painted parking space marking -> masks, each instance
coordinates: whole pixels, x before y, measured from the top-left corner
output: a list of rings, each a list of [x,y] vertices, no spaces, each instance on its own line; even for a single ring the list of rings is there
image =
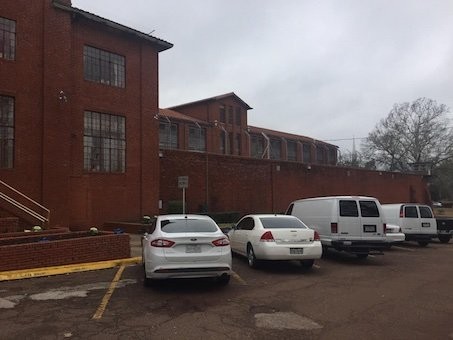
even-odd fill
[[[60,300],[72,298],[84,298],[88,296],[91,291],[108,289],[111,282],[95,282],[97,283],[92,283],[75,286],[69,286],[56,288],[37,293],[18,295],[13,295],[0,297],[0,309],[11,309],[20,303],[28,300],[37,301]],[[124,279],[119,281],[116,288],[121,288],[132,284],[136,284],[138,280],[132,279]]]
[[[107,269],[127,264],[131,265],[141,263],[141,257],[134,257],[132,258],[121,259],[115,260],[111,260],[96,262],[67,265],[48,267],[26,269],[9,271],[0,272],[0,281],[5,281],[39,277],[72,273],[96,270]]]
[[[313,268],[320,269],[321,267],[319,265],[315,264],[314,263]]]
[[[417,251],[414,249],[409,248],[401,246],[393,246],[391,247],[399,250],[403,250],[413,252]]]
[[[103,314],[112,295],[118,283],[125,268],[125,265],[121,265],[112,281],[108,290],[104,296],[97,310],[93,316],[92,319],[101,319]]]
[[[234,279],[238,281],[241,285],[247,285],[247,284],[236,272],[232,271],[232,274],[231,274]]]

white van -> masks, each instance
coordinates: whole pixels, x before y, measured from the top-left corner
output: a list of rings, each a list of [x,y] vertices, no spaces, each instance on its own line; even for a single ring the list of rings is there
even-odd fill
[[[437,224],[431,208],[427,205],[412,203],[400,203],[396,204],[383,204],[382,206],[383,212],[387,222],[393,224],[400,226],[402,231],[405,235],[405,241],[417,241],[420,246],[426,246],[432,238],[437,237]]]
[[[286,213],[297,217],[314,230],[318,231],[323,247],[331,247],[337,250],[347,251],[355,254],[360,258],[366,258],[370,251],[380,251],[389,248],[390,244],[386,236],[386,226],[380,204],[376,198],[360,196],[333,196],[331,197],[322,197],[303,199],[292,202],[288,208]]]

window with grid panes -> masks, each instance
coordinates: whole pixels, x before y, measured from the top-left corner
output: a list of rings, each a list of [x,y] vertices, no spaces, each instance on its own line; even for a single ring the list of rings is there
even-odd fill
[[[0,17],[0,58],[11,60],[15,60],[16,42],[16,22],[12,20],[6,18]]]
[[[84,116],[84,168],[86,171],[99,172],[111,172],[124,173],[126,164],[126,142],[125,117],[117,115],[88,111],[85,111]]]
[[[0,96],[0,168],[13,168],[14,150],[14,110],[15,112],[14,103],[14,98],[7,96]]]
[[[297,142],[289,140],[288,142],[287,140],[287,159],[290,161],[296,161],[297,159]]]
[[[190,126],[189,127],[189,150],[202,151],[206,151],[206,143],[205,141],[206,129],[198,126],[192,125]]]
[[[162,149],[177,149],[178,147],[178,124],[174,123],[166,122],[160,122],[159,125],[159,147]]]
[[[108,85],[124,88],[125,86],[125,59],[123,56],[99,49],[89,46],[84,46],[84,76],[86,80]]]

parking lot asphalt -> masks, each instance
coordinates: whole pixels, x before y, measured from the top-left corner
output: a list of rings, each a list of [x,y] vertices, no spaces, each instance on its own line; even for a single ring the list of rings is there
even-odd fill
[[[407,243],[390,250],[384,255],[361,260],[343,253],[328,251],[311,270],[303,270],[298,263],[266,263],[259,270],[250,269],[245,259],[234,256],[233,261],[234,275],[228,287],[221,287],[209,280],[185,280],[165,281],[153,288],[143,287],[143,270],[140,264],[121,264],[116,267],[93,271],[68,273],[63,275],[0,282],[0,325],[3,339],[59,339],[63,338],[84,339],[128,339],[132,338],[175,339],[342,339],[360,338],[375,339],[453,339],[453,296],[450,291],[453,284],[453,244],[434,243],[423,249],[414,244]]]

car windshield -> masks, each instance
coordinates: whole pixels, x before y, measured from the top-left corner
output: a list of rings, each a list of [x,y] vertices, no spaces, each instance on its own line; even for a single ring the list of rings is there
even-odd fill
[[[218,227],[214,222],[210,220],[198,219],[189,219],[186,218],[182,219],[177,219],[161,220],[161,229],[163,232],[170,233],[193,232],[214,232],[218,231]]]
[[[278,229],[287,228],[296,229],[294,228],[301,229],[306,229],[307,227],[305,224],[298,219],[290,216],[281,216],[279,217],[261,217],[259,218],[264,228],[269,229]]]

